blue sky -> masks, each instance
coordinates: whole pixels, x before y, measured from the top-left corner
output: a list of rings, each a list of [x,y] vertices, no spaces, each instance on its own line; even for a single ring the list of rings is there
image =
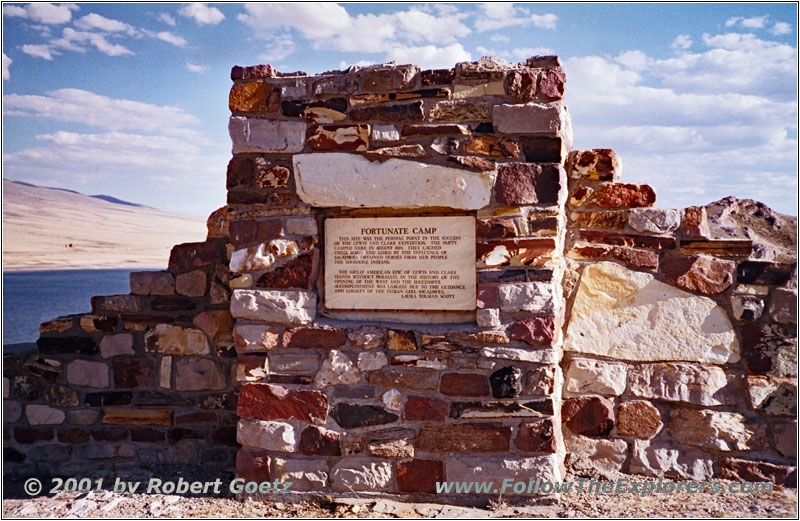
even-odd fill
[[[657,189],[659,207],[680,207],[707,203],[729,195],[758,199],[781,212],[797,214],[798,145],[797,140],[797,5],[793,3],[633,4],[453,4],[431,3],[375,4],[3,4],[3,177],[96,194],[101,193],[173,211],[206,215],[225,202],[225,167],[230,157],[227,102],[230,66],[269,63],[284,71],[302,70],[309,73],[392,60],[429,67],[450,67],[459,62],[493,54],[515,63],[535,54],[559,54],[567,74],[566,102],[573,117],[576,148],[612,147],[623,157],[623,181],[649,183]]]

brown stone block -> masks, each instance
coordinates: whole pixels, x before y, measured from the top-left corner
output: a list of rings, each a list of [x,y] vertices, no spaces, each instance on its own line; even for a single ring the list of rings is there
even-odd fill
[[[170,254],[169,263],[169,269],[172,271],[181,271],[210,265],[216,263],[220,258],[217,249],[216,243],[212,241],[189,243],[180,244],[173,247]]]
[[[614,427],[613,404],[605,397],[585,397],[565,400],[561,408],[562,421],[572,433],[594,437],[607,437]]]
[[[195,270],[190,272],[178,275],[176,278],[176,282],[175,287],[178,294],[190,297],[200,297],[204,295],[206,291],[207,281],[207,276],[205,272],[201,270]]]
[[[366,151],[369,146],[370,125],[366,124],[358,125],[313,125],[308,129],[307,143],[310,148],[315,151],[332,151],[353,152]]]
[[[353,405],[346,403],[337,403],[331,410],[330,414],[341,427],[348,429],[392,423],[398,419],[398,415],[391,413],[380,407],[369,405]]]
[[[487,376],[482,374],[462,373],[446,373],[442,375],[439,387],[439,393],[450,396],[470,396],[475,397],[488,396],[490,392],[489,384]]]
[[[327,396],[319,391],[303,390],[291,390],[277,385],[265,384],[244,384],[240,392],[237,411],[241,417],[252,419],[270,420],[281,419],[294,419],[311,423],[324,423],[328,413],[328,403]]]
[[[91,407],[97,407],[123,405],[130,405],[132,398],[132,393],[128,391],[124,392],[115,391],[117,392],[106,392],[86,393],[84,397],[84,405]]]
[[[387,147],[384,147],[377,149],[368,150],[366,154],[386,157],[407,158],[419,158],[428,157],[428,153],[422,145],[416,144],[411,144],[407,145],[403,145]]]
[[[659,265],[659,256],[657,252],[627,247],[614,247],[611,252],[612,257],[622,262],[628,266],[634,268],[658,269]]]
[[[423,70],[420,74],[422,86],[449,85],[453,80],[455,76],[455,73],[453,69],[436,69],[434,70]]]
[[[93,355],[99,353],[99,348],[92,338],[88,337],[64,336],[66,337],[40,337],[37,341],[37,347],[40,353],[45,354],[70,354]]]
[[[114,387],[117,389],[147,387],[156,386],[157,363],[154,358],[134,358],[130,359],[112,360],[112,364]]]
[[[478,401],[466,402],[453,402],[450,408],[449,417],[455,419],[485,418],[530,417],[539,417],[553,414],[553,408],[552,399],[548,398],[547,399],[523,402],[510,401],[502,402],[482,402]]]
[[[249,66],[245,67],[236,65],[231,68],[231,80],[242,80],[266,78],[273,78],[277,77],[298,75],[299,76],[306,76],[306,74],[301,72],[287,74],[278,72],[275,68],[270,65],[261,65]]]
[[[495,184],[495,196],[497,204],[514,205],[539,204],[556,204],[558,200],[558,195],[561,189],[561,175],[559,165],[555,164],[520,163],[506,163],[499,166],[497,180]]]
[[[420,71],[416,65],[400,65],[382,66],[380,65],[367,68],[359,72],[361,88],[362,91],[377,92],[387,92],[403,90],[407,90],[414,87]]]
[[[398,491],[402,493],[421,493],[432,494],[436,492],[436,483],[444,481],[444,477],[443,462],[434,460],[424,460],[415,459],[408,461],[397,462],[397,474],[396,476]]]
[[[288,329],[283,333],[282,342],[283,348],[318,349],[334,349],[343,346],[347,340],[347,331],[343,329],[313,328],[292,328]]]
[[[228,310],[214,310],[201,313],[194,317],[193,324],[205,332],[210,338],[214,338],[220,333],[230,333],[233,328],[233,320],[232,316]]]
[[[457,424],[423,426],[418,433],[416,447],[421,450],[438,453],[447,452],[476,453],[491,452],[505,452],[509,450],[512,427],[491,423],[459,423]]]
[[[350,110],[350,119],[357,122],[364,122],[372,120],[388,121],[393,122],[415,122],[423,120],[422,101],[414,101],[416,102],[388,105],[383,105],[369,106],[354,108]]]
[[[90,438],[89,432],[81,429],[64,429],[57,432],[58,439],[61,443],[76,444],[87,443]]]
[[[133,428],[131,431],[131,441],[138,442],[155,442],[166,441],[166,432],[151,428]]]
[[[792,488],[797,488],[796,466],[788,466],[780,465],[764,462],[752,461],[730,458],[721,459],[719,478],[734,481],[765,482],[771,482],[778,486],[784,486]]]
[[[416,339],[413,331],[401,330],[394,330],[390,329],[388,332],[386,349],[392,351],[409,351],[417,349]]]
[[[506,95],[521,103],[525,103],[533,100],[536,95],[536,90],[537,76],[533,71],[509,71],[506,75],[504,81],[505,91]]]
[[[340,441],[339,442],[340,434],[333,431],[315,426],[309,426],[302,431],[299,443],[299,451],[304,454],[308,455],[331,456],[340,456],[341,452]]]
[[[735,263],[704,256],[693,256],[691,257],[672,257],[665,260],[661,267],[661,273],[666,279],[677,287],[707,295],[715,295],[723,292],[733,284]]]
[[[576,208],[581,207],[590,197],[594,192],[592,188],[579,183],[573,191],[569,198],[569,204]]]
[[[699,254],[705,254],[717,257],[748,257],[753,251],[753,242],[748,239],[702,240],[682,239],[680,243],[681,253],[690,255]]]
[[[579,233],[581,238],[589,242],[632,247],[647,248],[659,250],[675,248],[675,239],[671,237],[665,237],[649,236],[589,230],[583,230]]]
[[[255,281],[255,286],[260,288],[277,289],[298,289],[311,290],[316,281],[318,273],[319,255],[318,251],[309,252],[300,255],[286,263],[263,274]]]
[[[240,188],[249,188],[253,186],[255,179],[255,163],[251,157],[241,156],[234,156],[229,162],[227,166],[227,173],[226,188],[230,190]]]
[[[116,327],[117,321],[116,317],[92,315],[85,315],[81,317],[80,322],[81,327],[85,332],[92,333],[100,331],[101,332],[113,332]]]
[[[463,149],[465,154],[479,155],[502,158],[509,158],[513,159],[518,157],[520,153],[519,145],[514,140],[501,137],[486,135],[472,136],[464,145]]]
[[[497,239],[512,238],[517,236],[517,230],[514,219],[480,219],[476,221],[476,234],[478,239]]]
[[[626,401],[618,405],[616,410],[617,416],[617,433],[622,436],[631,436],[642,439],[648,439],[652,438],[662,429],[663,425],[660,413],[657,408],[650,403],[645,401]]]
[[[626,212],[572,212],[570,215],[571,222],[569,226],[575,228],[591,228],[614,229],[624,229],[626,222]]]
[[[15,427],[13,431],[14,440],[19,443],[24,444],[32,444],[41,441],[49,441],[53,439],[54,435],[54,429],[51,427]]]
[[[207,411],[198,411],[189,413],[181,414],[174,417],[174,421],[175,425],[190,424],[217,423],[217,415],[215,412]]]
[[[701,206],[687,207],[684,211],[683,218],[681,224],[681,231],[684,238],[707,239],[711,237],[711,233],[706,208]]]
[[[448,403],[442,400],[432,398],[417,396],[407,396],[403,418],[410,421],[437,421],[441,422],[445,420],[449,409]]]
[[[260,482],[271,481],[270,464],[270,457],[269,453],[261,451],[253,451],[242,449],[237,452],[236,459],[236,476],[247,481]]]
[[[239,248],[252,243],[259,242],[268,242],[272,240],[283,236],[283,230],[280,219],[271,219],[262,221],[258,221],[253,219],[242,220],[234,221],[230,224],[229,231],[231,243],[234,247]]]
[[[786,283],[792,276],[792,274],[796,268],[796,263],[791,264],[787,264],[759,261],[745,261],[739,263],[737,267],[737,281],[741,284],[759,284],[780,285]]]
[[[428,121],[433,122],[445,122],[462,123],[468,121],[486,121],[491,119],[491,108],[489,104],[484,102],[460,101],[443,101],[434,105],[429,112]]]
[[[234,85],[231,90],[229,96],[229,108],[231,112],[258,112],[277,113],[280,109],[280,90],[264,82],[259,81],[257,82],[243,83]]]
[[[140,425],[171,426],[173,410],[157,409],[115,409],[103,408],[103,414],[102,423],[107,424]]]
[[[525,452],[534,452],[555,453],[557,448],[557,440],[560,436],[560,430],[558,424],[554,424],[551,419],[545,419],[535,422],[524,422],[520,424],[514,442],[515,446],[519,449]]]
[[[129,429],[124,427],[114,427],[110,428],[107,428],[92,430],[91,435],[92,439],[96,441],[101,441],[112,442],[126,440],[128,436]]]
[[[621,163],[615,152],[611,149],[591,149],[593,150],[573,151],[570,155],[570,170],[569,174],[572,179],[584,179],[592,181],[615,182],[621,174]]]
[[[370,371],[366,375],[367,380],[370,384],[393,388],[405,388],[419,390],[431,390],[436,389],[438,378],[438,373],[431,371],[420,371],[406,372],[395,370],[387,370]]]
[[[449,155],[447,160],[457,163],[461,166],[474,171],[485,171],[494,170],[496,164],[494,161],[478,157]]]
[[[541,239],[521,239],[497,241],[478,242],[476,246],[477,261],[480,263],[478,267],[519,266],[543,266],[555,252],[555,240],[550,238]]]
[[[561,137],[545,136],[520,136],[519,141],[527,162],[534,163],[562,163],[564,159],[564,151]]]
[[[590,203],[590,207],[596,208],[600,207],[609,208],[629,208],[650,207],[654,205],[656,200],[656,195],[654,190],[649,185],[625,184],[609,184],[596,191]]]

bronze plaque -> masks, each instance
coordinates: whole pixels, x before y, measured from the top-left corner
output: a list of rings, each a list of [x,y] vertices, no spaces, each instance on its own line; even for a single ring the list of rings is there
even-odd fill
[[[439,216],[431,217],[331,218],[325,220],[325,307],[332,310],[418,310],[463,311],[474,310],[476,306],[476,265],[475,218],[471,216]]]

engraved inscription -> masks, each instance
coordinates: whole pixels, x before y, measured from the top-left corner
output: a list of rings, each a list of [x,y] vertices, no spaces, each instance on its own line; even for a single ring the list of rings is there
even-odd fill
[[[475,218],[470,216],[442,217],[329,218],[325,222],[325,304],[328,309],[351,310],[474,310],[476,300],[475,243]]]

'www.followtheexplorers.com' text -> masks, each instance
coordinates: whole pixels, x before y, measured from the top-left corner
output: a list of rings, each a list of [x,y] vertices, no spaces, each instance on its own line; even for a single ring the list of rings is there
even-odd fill
[[[755,494],[772,493],[774,482],[759,482],[673,481],[660,478],[656,481],[635,481],[625,478],[621,478],[614,481],[599,481],[592,478],[579,478],[573,481],[552,482],[538,477],[523,481],[507,478],[502,481],[470,482],[436,482],[436,492],[440,494],[542,494],[565,493],[610,494],[637,494],[641,496],[658,493],[685,493],[696,494],[700,493],[717,494]]]

